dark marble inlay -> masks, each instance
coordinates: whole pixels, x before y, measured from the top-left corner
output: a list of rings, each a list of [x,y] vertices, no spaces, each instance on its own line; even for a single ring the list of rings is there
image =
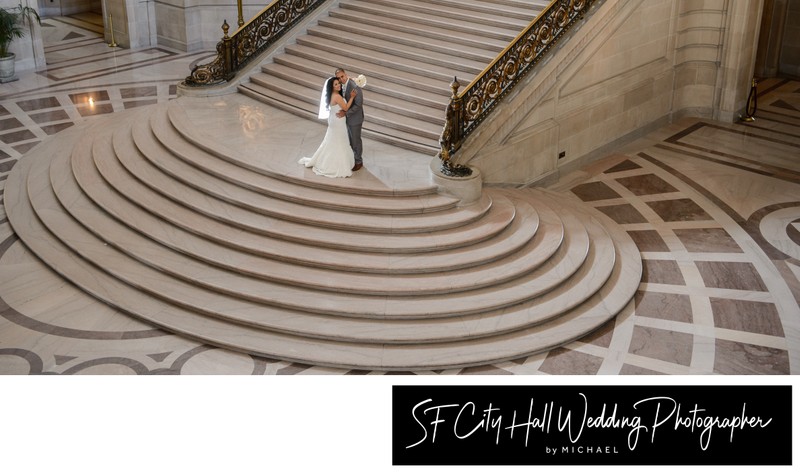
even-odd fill
[[[278,375],[293,375],[299,373],[308,369],[312,367],[312,366],[306,364],[298,363],[292,363],[292,364],[284,368],[279,369],[277,372]]]
[[[27,112],[46,109],[51,108],[60,107],[61,105],[56,97],[43,97],[45,98],[40,98],[21,101],[17,102],[17,106],[19,106],[22,110]]]
[[[64,120],[68,120],[70,118],[64,109],[60,110],[50,111],[32,114],[29,115],[32,120],[38,124],[46,123]]]
[[[148,100],[128,101],[124,102],[124,107],[125,109],[129,109],[138,107],[143,106],[156,104],[158,103],[157,99],[151,99],[153,100]]]
[[[16,151],[21,154],[24,154],[31,149],[40,143],[42,141],[36,141],[13,146],[15,150]]]
[[[685,285],[685,281],[677,262],[672,260],[662,260],[642,259],[643,267],[642,282],[662,284]]]
[[[793,111],[800,111],[797,107],[792,104],[787,102],[784,100],[779,99],[774,102],[773,102],[769,105],[774,106],[780,108],[787,109]]]
[[[78,357],[74,356],[54,355],[54,359],[57,366],[65,364],[78,358]]]
[[[572,188],[571,191],[582,200],[586,202],[619,198],[620,195],[603,182],[591,182],[579,185]]]
[[[4,107],[5,106],[0,105],[0,116],[4,116],[12,114]]]
[[[0,135],[0,141],[1,141],[7,144],[11,144],[36,138],[36,136],[28,129],[18,131],[4,134]]]
[[[84,38],[86,36],[84,35],[74,31],[70,31],[62,40],[68,40],[80,38]]]
[[[701,229],[675,229],[674,232],[689,252],[737,253],[744,253],[740,247],[725,229],[721,228],[703,228]]]
[[[107,90],[102,90],[100,91],[96,91],[77,94],[70,94],[69,96],[74,105],[89,104],[90,100],[95,102],[106,101],[110,99]]]
[[[638,316],[689,323],[693,322],[693,313],[689,296],[684,294],[675,294],[646,291],[638,291],[635,296],[635,302],[636,306],[635,313]]]
[[[690,366],[693,349],[693,335],[679,332],[648,327],[635,326],[633,332],[628,353],[686,366]]]
[[[162,353],[148,354],[147,356],[153,360],[160,363],[164,361],[168,356],[172,354],[172,352],[164,352]]]
[[[581,342],[607,348],[610,347],[612,337],[615,326],[615,319],[612,319],[593,332],[590,333],[580,339]]]
[[[352,369],[343,374],[348,375],[367,375],[372,372],[371,371],[367,370],[356,369]]]
[[[107,357],[87,361],[79,364],[62,372],[66,375],[77,374],[82,371],[101,366],[106,367],[106,371],[110,370],[109,366],[118,366],[114,374],[129,374],[129,372],[140,375],[151,374],[150,370],[142,363],[133,359],[121,357]]]
[[[144,86],[140,87],[121,88],[120,91],[121,96],[123,99],[127,99],[141,97],[153,97],[157,96],[157,86]]]
[[[518,365],[522,365],[527,361],[528,357],[529,356],[524,356],[516,359],[510,360],[508,361],[510,362]]]
[[[619,224],[625,224],[648,223],[644,216],[630,204],[622,204],[618,205],[595,207]]]
[[[765,217],[774,212],[780,210],[795,207],[800,207],[800,201],[794,201],[770,205],[762,208],[756,211],[744,222],[740,223],[742,227],[759,245],[764,252],[773,260],[779,260],[792,259],[791,256],[787,255],[775,247],[762,236],[760,226],[761,222]],[[737,223],[741,222],[741,217],[738,217]]]
[[[75,329],[54,325],[37,320],[19,312],[11,307],[0,297],[0,316],[15,324],[33,331],[65,338],[71,338],[89,340],[129,340],[144,339],[169,335],[171,334],[160,329],[147,329],[135,331],[96,331]],[[12,242],[16,241],[15,235]],[[0,253],[5,252],[5,248]]]
[[[717,339],[715,346],[715,355],[714,372],[719,374],[742,375],[760,374],[765,375],[790,375],[788,352],[784,350],[739,342]]]
[[[800,201],[788,202],[770,205],[762,208],[753,213],[749,218],[745,219],[735,210],[716,196],[685,175],[662,162],[654,158],[640,152],[639,156],[669,172],[677,177],[708,199],[717,207],[727,214],[734,221],[741,226],[771,259],[776,260],[781,260],[789,258],[789,257],[771,245],[760,233],[760,222],[766,215],[777,210],[790,207],[800,206]],[[776,175],[775,177],[781,179],[781,177]]]
[[[629,231],[627,232],[631,237],[637,246],[640,252],[670,252],[669,248],[657,231],[653,230],[640,230],[636,231]]]
[[[28,363],[29,370],[27,374],[44,374],[44,369],[43,362],[39,355],[31,351],[22,349],[10,348],[0,348],[0,357],[7,356],[12,356],[20,358]]]
[[[580,375],[592,375],[597,374],[602,364],[602,358],[563,348],[557,348],[550,351],[540,367],[540,371],[551,374]]]
[[[798,228],[800,221],[794,221],[787,225],[786,230],[787,235],[791,241],[793,241],[796,245],[800,246],[800,231]]]
[[[168,92],[170,96],[174,96],[177,95],[177,85],[173,84],[172,84],[170,85],[169,86],[169,92]]]
[[[24,126],[16,117],[12,117],[6,119],[0,120],[0,131],[4,131],[23,127]]]
[[[620,372],[621,375],[664,375],[664,373],[659,372],[636,366],[628,364],[624,364]]]
[[[0,151],[0,160],[5,159],[10,157],[11,156],[1,150]]]
[[[784,333],[776,306],[771,303],[730,299],[712,298],[710,300],[716,327],[727,329],[783,337]]]
[[[0,162],[0,173],[2,173],[9,172],[13,167],[16,164],[17,160],[7,160],[9,161],[4,161]]]
[[[653,174],[647,174],[615,179],[622,185],[631,191],[633,194],[638,196],[677,192],[678,190],[661,178]]]
[[[471,367],[465,368],[458,373],[460,375],[512,375],[513,373],[509,371],[502,369],[492,365],[482,365],[484,366]]]
[[[661,201],[646,202],[665,222],[690,221],[700,221],[711,220],[711,217],[698,205],[690,199],[686,198],[682,199],[676,199]]]
[[[93,106],[88,106],[76,107],[78,111],[83,117],[97,115],[113,113],[113,107],[109,102],[104,104],[96,104]]]
[[[65,122],[67,123],[62,123],[50,125],[41,126],[42,130],[49,135],[53,135],[65,129],[69,128],[73,126],[73,122]]]
[[[761,169],[752,165],[742,164],[712,157],[661,144],[656,144],[655,147],[678,153],[685,156],[689,156],[706,161],[741,170],[757,174],[768,176],[780,177],[779,175],[782,171],[775,172],[771,170],[777,168],[763,164],[759,166],[765,169]],[[739,161],[745,162],[748,160],[740,159],[736,159]],[[644,152],[639,155],[645,156]]]
[[[743,163],[747,163],[761,167],[763,163],[756,160],[746,158],[742,156],[728,153],[680,141],[692,133],[705,127],[731,134],[747,136],[751,146],[755,147],[759,146],[752,140],[761,140],[794,148],[800,148],[800,143],[793,140],[783,140],[775,138],[771,136],[756,134],[753,130],[758,127],[746,127],[746,129],[734,128],[706,123],[698,122],[685,130],[665,140],[666,142],[675,144],[690,149],[698,150],[702,152],[735,160]],[[787,170],[787,174],[794,177],[795,182],[799,176],[797,172],[791,170]],[[747,155],[747,151],[743,149],[743,154]],[[765,166],[768,168],[776,168],[773,166]]]
[[[706,287],[761,291],[768,290],[753,264],[745,262],[727,262],[705,261],[694,261],[706,286]]]
[[[608,174],[613,173],[620,172],[637,169],[641,169],[641,166],[628,159],[627,159],[608,169],[604,172]]]

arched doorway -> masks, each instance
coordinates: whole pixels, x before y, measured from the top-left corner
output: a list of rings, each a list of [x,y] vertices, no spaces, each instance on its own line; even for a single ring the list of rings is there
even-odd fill
[[[800,78],[800,0],[764,0],[755,70],[755,76],[762,78],[782,77],[795,79]]]
[[[39,0],[38,3],[42,24],[41,30],[45,61],[49,68],[96,54],[96,48],[104,42],[104,0]]]

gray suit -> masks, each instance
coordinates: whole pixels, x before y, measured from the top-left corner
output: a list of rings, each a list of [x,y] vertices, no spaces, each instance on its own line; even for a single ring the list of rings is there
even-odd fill
[[[346,123],[349,137],[350,145],[353,150],[356,164],[362,164],[362,152],[363,148],[362,144],[361,131],[364,120],[363,101],[363,96],[362,89],[356,85],[352,79],[349,79],[342,91],[343,97],[347,103],[349,100],[351,91],[356,90],[356,96],[352,104],[346,113]]]

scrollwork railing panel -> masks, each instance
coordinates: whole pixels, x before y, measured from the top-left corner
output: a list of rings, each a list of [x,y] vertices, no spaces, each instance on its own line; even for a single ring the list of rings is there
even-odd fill
[[[222,27],[224,35],[216,47],[218,55],[209,63],[195,66],[190,74],[184,81],[185,85],[195,87],[210,86],[220,84],[232,79],[236,72],[240,70],[278,40],[308,14],[326,1],[324,0],[275,0],[252,19],[240,27],[232,36],[228,37],[228,26],[226,21]]]
[[[450,175],[454,166],[449,162],[455,152],[460,148],[463,141],[487,117],[500,101],[545,55],[591,6],[597,0],[556,0],[551,3],[495,60],[459,94],[457,79],[453,85],[453,95],[447,109],[445,128],[440,139],[441,150],[439,156],[443,162],[442,171]]]

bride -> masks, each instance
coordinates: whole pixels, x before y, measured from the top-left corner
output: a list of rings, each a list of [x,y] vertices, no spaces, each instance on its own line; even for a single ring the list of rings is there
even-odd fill
[[[347,111],[352,104],[357,93],[353,91],[347,103],[341,95],[341,84],[337,78],[331,77],[326,82],[323,88],[320,106],[319,118],[328,118],[328,127],[322,142],[312,156],[300,159],[299,163],[307,167],[312,167],[316,174],[329,177],[348,177],[352,175],[352,169],[354,165],[354,155],[349,143],[346,120],[336,116],[339,110]]]

